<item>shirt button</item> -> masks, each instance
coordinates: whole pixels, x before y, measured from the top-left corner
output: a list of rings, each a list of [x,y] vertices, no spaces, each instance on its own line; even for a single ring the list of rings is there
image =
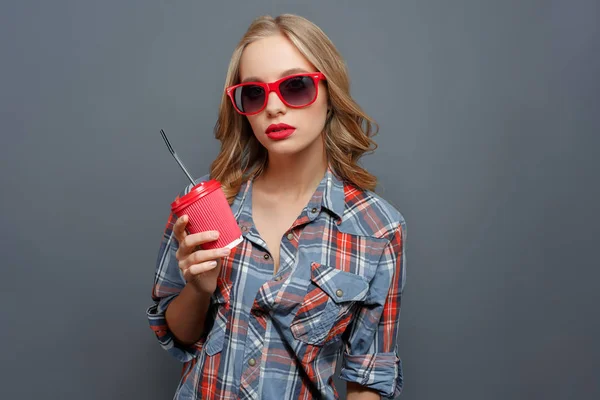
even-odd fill
[[[248,231],[248,227],[246,226],[242,226],[241,229],[243,232],[247,232]]]
[[[287,239],[291,241],[294,237],[293,233],[288,233],[287,235]]]
[[[249,366],[251,366],[252,367],[256,365],[256,360],[253,358],[251,358],[251,360],[250,358],[248,362]]]
[[[339,288],[336,292],[336,294],[338,297],[342,297],[343,295],[343,291],[340,289]]]
[[[265,260],[268,260],[270,258],[269,254],[265,253],[263,257],[264,257]]]
[[[275,281],[279,281],[283,278],[280,276],[278,276],[274,278]]]
[[[312,208],[311,211],[312,213],[316,213],[317,212],[317,208]]]

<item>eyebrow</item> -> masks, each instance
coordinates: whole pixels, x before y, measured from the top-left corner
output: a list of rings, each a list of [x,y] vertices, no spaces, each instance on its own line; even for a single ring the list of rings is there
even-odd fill
[[[291,68],[281,73],[279,77],[281,78],[285,76],[294,74],[299,73],[310,73],[310,71],[308,71],[302,68]],[[260,78],[253,76],[249,77],[248,77],[241,82],[241,83],[252,82],[263,82]]]

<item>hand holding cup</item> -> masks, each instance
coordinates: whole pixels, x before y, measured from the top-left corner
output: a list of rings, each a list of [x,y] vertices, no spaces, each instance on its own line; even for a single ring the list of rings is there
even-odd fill
[[[185,230],[189,219],[187,215],[183,215],[176,220],[173,230],[174,235],[179,244],[176,254],[176,258],[180,269],[187,283],[193,286],[198,292],[205,293],[212,293],[215,291],[223,257],[225,257],[230,253],[230,249],[226,247],[222,248],[218,248],[202,249],[202,245],[217,241],[219,237],[219,231],[204,231],[190,234]]]

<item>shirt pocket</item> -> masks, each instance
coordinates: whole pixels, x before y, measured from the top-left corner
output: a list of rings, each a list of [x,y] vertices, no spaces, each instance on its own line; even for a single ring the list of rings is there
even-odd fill
[[[205,351],[208,356],[213,356],[222,351],[224,342],[225,334],[225,330],[219,327],[215,326],[208,336],[205,343],[204,348]]]
[[[356,274],[339,270],[333,267],[313,262],[311,266],[311,277],[306,294],[291,324],[291,331],[297,340],[314,345],[323,345],[324,343],[338,340],[346,329],[352,318],[353,305],[357,302],[364,300],[368,292],[369,285],[365,278]]]

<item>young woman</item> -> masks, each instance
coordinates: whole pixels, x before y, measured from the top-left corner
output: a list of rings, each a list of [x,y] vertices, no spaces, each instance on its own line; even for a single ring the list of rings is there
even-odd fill
[[[215,131],[222,149],[211,167],[210,174],[197,180],[219,179],[243,234],[243,242],[233,249],[202,250],[200,244],[215,240],[219,232],[186,233],[187,216],[170,216],[160,247],[152,296],[155,304],[147,310],[150,324],[163,348],[185,364],[175,399],[338,399],[333,377],[341,354],[341,379],[347,382],[347,399],[395,398],[402,390],[402,371],[397,344],[401,296],[405,280],[405,251],[406,225],[401,213],[373,192],[377,179],[356,163],[362,155],[376,146],[371,138],[375,125],[350,96],[348,75],[342,58],[325,34],[316,25],[297,15],[256,18],[240,42],[231,59]],[[178,195],[190,191],[191,184]]]

